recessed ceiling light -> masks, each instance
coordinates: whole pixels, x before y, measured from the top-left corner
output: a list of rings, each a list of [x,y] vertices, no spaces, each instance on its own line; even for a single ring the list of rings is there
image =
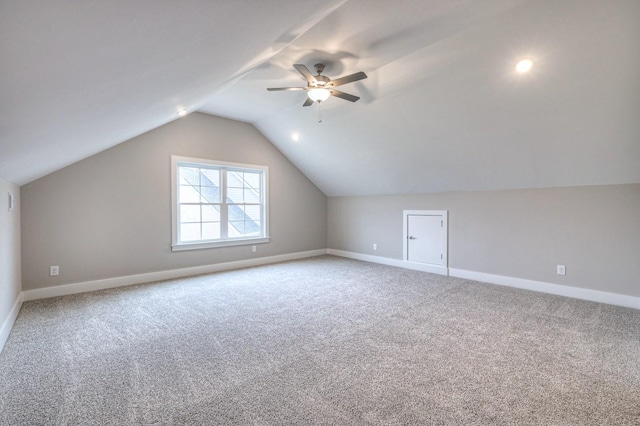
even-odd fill
[[[516,67],[516,71],[520,73],[525,73],[531,70],[533,66],[533,60],[529,58],[524,58],[517,62]]]
[[[188,111],[184,108],[178,110],[178,114],[179,116],[183,116],[187,115]]]
[[[291,136],[292,140],[297,141],[299,141],[300,137],[301,136],[297,133],[293,133]]]

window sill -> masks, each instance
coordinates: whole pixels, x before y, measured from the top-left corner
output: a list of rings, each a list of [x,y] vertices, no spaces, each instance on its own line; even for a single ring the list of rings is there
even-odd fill
[[[260,237],[258,238],[233,239],[211,242],[205,242],[172,244],[170,249],[174,252],[181,251],[203,249],[225,247],[266,243],[270,241],[270,237]]]

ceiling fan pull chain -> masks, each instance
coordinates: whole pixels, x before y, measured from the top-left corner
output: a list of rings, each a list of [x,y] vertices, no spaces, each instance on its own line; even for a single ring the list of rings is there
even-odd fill
[[[318,106],[318,123],[322,123],[322,119],[321,106],[322,103],[321,102],[317,102]]]

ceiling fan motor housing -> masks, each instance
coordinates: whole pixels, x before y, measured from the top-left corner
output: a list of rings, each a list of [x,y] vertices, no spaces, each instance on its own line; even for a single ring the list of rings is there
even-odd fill
[[[315,80],[315,85],[316,87],[320,86],[321,87],[327,85],[331,80],[327,77],[320,75],[316,75],[318,76],[314,76]]]
[[[309,87],[323,87],[328,84],[331,80],[327,77],[326,76],[322,76],[321,74],[325,67],[324,64],[319,63],[314,65],[314,67],[317,73],[317,75],[313,77],[314,81],[309,83]]]

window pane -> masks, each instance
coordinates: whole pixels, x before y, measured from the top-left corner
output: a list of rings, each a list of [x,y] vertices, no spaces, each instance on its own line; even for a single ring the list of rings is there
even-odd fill
[[[199,185],[199,168],[188,167],[184,167],[180,166],[179,169],[179,174],[180,184]]]
[[[257,221],[246,221],[245,224],[245,235],[250,236],[257,236],[261,235],[261,225],[259,220]]]
[[[259,203],[260,201],[260,195],[256,190],[249,188],[248,188],[244,190],[244,202],[247,203]]]
[[[200,226],[199,222],[194,224],[180,224],[180,241],[196,241],[201,239]]]
[[[180,223],[197,222],[201,221],[200,209],[200,205],[180,205]]]
[[[228,236],[231,238],[243,236],[244,234],[244,222],[229,222],[228,232]]]
[[[220,203],[220,191],[219,187],[215,186],[203,186],[199,188],[201,193],[201,202],[206,203]]]
[[[244,210],[246,215],[247,216],[248,216],[247,220],[258,221],[260,220],[261,216],[261,207],[257,205],[255,206],[245,206]]]
[[[230,203],[243,203],[243,189],[241,188],[227,188],[227,202]]]
[[[201,178],[201,186],[220,186],[220,171],[212,169],[202,169],[201,172],[202,173]]]
[[[216,239],[220,239],[220,222],[213,222],[209,223],[202,223],[202,239],[207,240]]]
[[[200,200],[200,195],[198,191],[198,187],[194,187],[186,185],[179,185],[179,203],[198,203]]]
[[[229,171],[227,173],[227,187],[241,188],[244,186],[243,181],[243,173],[241,172]]]
[[[215,222],[220,221],[220,206],[202,205],[202,222]]]
[[[244,178],[246,185],[244,185],[258,190],[260,189],[260,184],[261,180],[260,178],[261,174],[257,173],[245,172],[244,174]]]
[[[238,221],[244,221],[245,215],[244,211],[243,206],[230,205],[229,207],[228,205],[228,220],[233,222]]]

